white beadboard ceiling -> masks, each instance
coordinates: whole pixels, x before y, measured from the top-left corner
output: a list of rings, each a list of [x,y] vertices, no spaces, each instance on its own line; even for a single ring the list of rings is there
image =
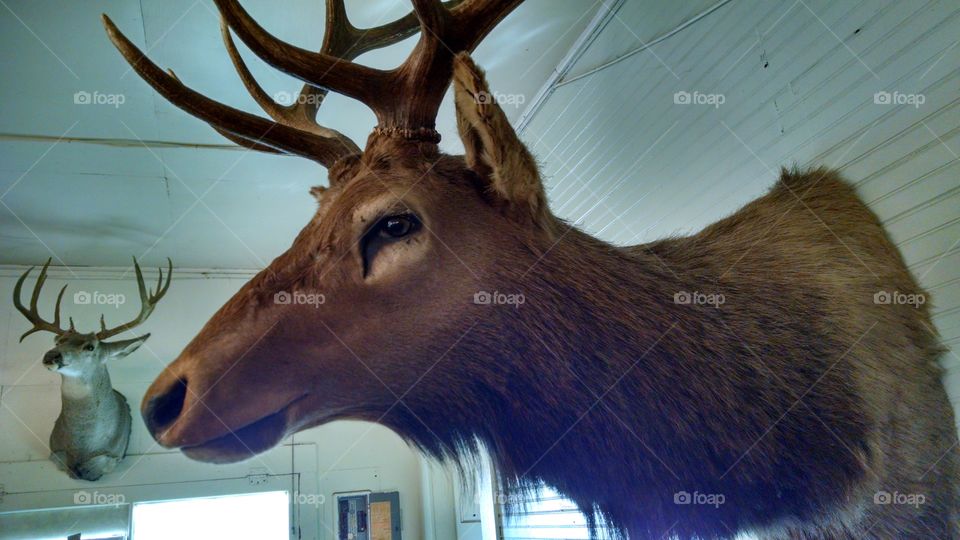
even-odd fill
[[[133,254],[154,266],[170,255],[178,267],[258,270],[286,248],[312,214],[316,204],[307,193],[309,186],[327,182],[324,169],[301,158],[271,156],[239,150],[203,123],[169,104],[131,71],[106,38],[98,15],[103,11],[160,66],[173,68],[187,85],[235,107],[262,114],[240,84],[221,41],[217,13],[211,0],[105,0],[97,2],[67,2],[52,0],[6,0],[0,11],[0,264],[37,264],[53,256],[55,263],[73,266],[127,266]],[[527,0],[480,45],[474,56],[486,69],[495,91],[532,99],[600,7],[600,0]],[[244,0],[243,4],[268,31],[303,48],[318,50],[322,38],[324,9],[322,0]],[[331,94],[319,117],[362,144],[375,122],[372,113],[357,102]],[[407,0],[347,0],[348,11],[354,24],[362,28],[393,20],[412,9]],[[297,91],[301,84],[263,64],[241,44],[241,51],[256,76],[270,93]],[[417,37],[357,59],[375,67],[390,68],[403,61]],[[437,123],[447,152],[460,152],[450,99],[442,106]],[[75,104],[76,92],[122,95],[123,104]],[[511,118],[518,118],[523,105],[506,109]]]

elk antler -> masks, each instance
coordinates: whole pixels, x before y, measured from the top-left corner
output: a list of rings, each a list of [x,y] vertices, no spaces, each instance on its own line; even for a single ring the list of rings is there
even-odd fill
[[[148,293],[141,270],[134,257],[134,264],[141,304],[141,310],[137,317],[131,321],[111,329],[107,329],[103,315],[101,315],[101,331],[97,332],[96,336],[98,340],[103,340],[131,329],[145,321],[151,314],[156,304],[166,293],[169,288],[172,277],[172,262],[168,257],[168,270],[166,283],[164,283],[162,268],[158,268],[158,280],[156,290]]]
[[[328,91],[305,83],[290,105],[279,104],[265,92],[250,72],[234,44],[226,21],[221,18],[221,35],[236,70],[248,92],[263,110],[276,122],[338,142],[343,146],[346,153],[355,154],[361,152],[354,142],[336,130],[319,125],[316,121],[316,115]],[[350,23],[342,0],[330,0],[326,6],[326,28],[320,53],[341,58],[348,61],[368,51],[394,44],[414,34],[417,29],[417,21],[413,13],[386,25],[361,31]],[[222,129],[215,124],[210,124],[213,128],[227,138],[242,146],[261,151],[276,152],[276,150]],[[454,0],[446,4],[453,7],[463,0]]]
[[[65,284],[57,296],[53,323],[46,321],[38,314],[38,300],[47,275],[47,271],[51,260],[49,258],[42,268],[35,285],[31,297],[29,310],[21,304],[21,292],[23,283],[35,267],[30,267],[16,282],[13,293],[14,306],[25,318],[33,324],[32,328],[20,336],[20,342],[30,334],[43,330],[59,335],[64,334],[67,330],[60,328],[60,309],[62,298],[67,287]],[[74,329],[73,323],[71,319],[70,324],[70,330]]]
[[[236,0],[214,0],[222,16],[221,28],[225,45],[244,86],[272,121],[233,108],[208,98],[183,85],[172,72],[166,73],[153,63],[119,31],[106,15],[102,17],[109,37],[133,69],[171,103],[207,122],[227,138],[245,147],[261,151],[299,155],[329,166],[342,157],[359,153],[357,145],[338,131],[317,125],[316,114],[329,89],[359,100],[373,109],[379,121],[374,133],[439,143],[439,136],[434,128],[436,113],[450,80],[453,56],[460,51],[471,51],[494,26],[523,0],[456,0],[444,3],[434,0],[412,0],[414,11],[406,16],[376,28],[361,30],[349,23],[342,0],[327,0],[326,29],[320,52],[314,53],[279,40],[256,23]],[[282,105],[270,98],[249,72],[230,36],[231,28],[255,54],[272,66],[305,82],[292,105]],[[370,68],[352,62],[359,54],[395,43],[414,34],[419,28],[421,36],[413,51],[399,67],[388,71]]]

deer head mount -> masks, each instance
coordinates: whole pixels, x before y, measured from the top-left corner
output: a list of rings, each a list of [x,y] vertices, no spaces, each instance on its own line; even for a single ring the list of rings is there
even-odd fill
[[[168,261],[167,279],[164,283],[163,269],[159,269],[156,290],[148,291],[139,264],[134,260],[141,306],[139,314],[130,321],[107,329],[104,315],[100,319],[100,331],[83,333],[76,330],[73,319],[69,318],[69,328],[61,328],[61,304],[67,285],[63,286],[57,296],[53,320],[48,322],[39,314],[38,303],[51,260],[42,267],[31,295],[29,309],[22,304],[22,286],[34,268],[25,271],[15,284],[13,295],[14,306],[34,326],[20,337],[20,341],[35,332],[44,331],[54,333],[54,347],[45,353],[42,361],[45,368],[61,375],[62,408],[50,438],[51,460],[73,477],[92,481],[113,470],[125,454],[130,431],[129,407],[123,395],[113,389],[106,366],[107,360],[124,357],[133,352],[149,338],[149,334],[126,340],[105,341],[110,338],[132,329],[145,321],[168,290],[172,273],[172,262]]]
[[[247,89],[274,121],[259,118],[203,97],[154,65],[105,19],[109,35],[131,66],[167,99],[247,148],[305,156],[329,167],[330,188],[316,188],[320,208],[290,247],[229,300],[147,390],[140,412],[156,441],[205,462],[235,462],[267,449],[297,431],[344,417],[382,423],[433,456],[454,457],[483,441],[509,490],[545,481],[576,502],[592,522],[599,516],[632,538],[728,538],[757,530],[778,538],[865,537],[870,525],[876,537],[956,537],[956,430],[934,360],[940,351],[926,309],[880,308],[871,301],[877,290],[919,290],[877,219],[831,170],[785,173],[772,192],[696,235],[639,246],[611,246],[568,225],[551,214],[536,163],[514,132],[468,53],[519,0],[466,0],[455,3],[413,0],[414,14],[365,34],[348,25],[341,0],[329,0],[323,48],[315,54],[271,37],[233,0],[215,0],[224,20],[224,41]],[[379,120],[362,153],[340,133],[315,124],[317,98],[279,108],[253,80],[230,41],[231,30],[267,63],[306,82],[300,96],[320,97],[332,89],[371,106]],[[883,478],[869,474],[892,461],[910,469],[898,478],[927,478],[923,487],[939,502],[922,508],[872,505],[873,491],[899,474],[885,469]],[[441,155],[433,117],[451,77],[464,156]],[[421,35],[410,56],[395,70],[373,70],[348,59],[416,31]],[[724,294],[723,308],[682,305],[683,290]],[[726,503],[715,507],[684,504],[683,493],[724,494]],[[886,435],[884,425],[904,430],[904,444]],[[497,307],[502,295],[526,302]],[[861,265],[884,270],[874,279]]]

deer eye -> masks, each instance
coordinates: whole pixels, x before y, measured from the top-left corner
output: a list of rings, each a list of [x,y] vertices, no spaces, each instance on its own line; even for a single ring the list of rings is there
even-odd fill
[[[401,238],[410,234],[418,229],[420,224],[415,217],[409,214],[397,215],[387,217],[381,220],[378,226],[378,233],[381,237],[390,238]]]
[[[83,349],[86,351],[93,351],[95,348],[96,347],[92,344],[88,344],[83,347]]]

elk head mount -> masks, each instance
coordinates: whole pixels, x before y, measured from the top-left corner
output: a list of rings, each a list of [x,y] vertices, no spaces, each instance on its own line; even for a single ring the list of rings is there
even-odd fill
[[[513,130],[468,53],[520,0],[412,1],[414,13],[377,29],[357,30],[347,20],[342,0],[328,0],[323,48],[316,54],[272,37],[234,0],[214,0],[221,14],[224,42],[245,87],[273,121],[243,112],[203,96],[153,64],[105,17],[107,34],[133,69],[167,99],[246,148],[306,157],[328,167],[329,186],[313,190],[320,208],[291,246],[225,304],[146,392],[140,411],[156,441],[204,462],[235,462],[267,449],[298,430],[344,418],[380,422],[433,456],[453,458],[484,445],[508,491],[545,481],[576,502],[594,525],[599,517],[631,538],[731,538],[741,532],[762,532],[770,538],[956,537],[956,428],[935,361],[941,351],[926,306],[879,305],[872,300],[878,290],[922,293],[877,219],[837,175],[827,170],[786,173],[770,193],[696,235],[637,246],[611,246],[572,227],[551,214],[536,163]],[[330,89],[370,105],[378,121],[363,150],[340,133],[316,122],[318,104]],[[254,80],[232,43],[231,32],[268,64],[306,83],[294,105],[280,107]],[[435,114],[451,78],[464,157],[439,152]],[[419,39],[407,59],[394,70],[371,69],[350,61],[362,52],[394,42],[419,30]],[[925,490],[924,506],[873,504],[877,491]],[[722,307],[677,301],[695,292],[726,298]],[[520,307],[483,301],[492,290],[526,302]]]
[[[66,330],[61,327],[60,306],[67,284],[62,287],[57,297],[53,321],[46,321],[39,315],[38,302],[46,278],[50,260],[41,269],[31,296],[29,310],[21,303],[21,288],[34,267],[29,268],[17,281],[13,293],[14,306],[34,326],[20,337],[20,341],[35,332],[46,331],[55,334],[54,347],[45,353],[42,361],[45,368],[61,375],[61,410],[50,437],[50,459],[73,478],[94,481],[113,470],[126,454],[131,427],[131,414],[126,398],[112,387],[106,364],[108,360],[128,356],[149,338],[149,334],[126,340],[105,341],[112,337],[132,329],[145,321],[169,288],[173,264],[168,260],[167,278],[165,282],[162,269],[158,269],[158,281],[155,291],[147,291],[139,264],[134,260],[141,306],[140,312],[133,320],[109,329],[102,314],[100,319],[101,331],[85,333],[77,332],[72,317]]]

